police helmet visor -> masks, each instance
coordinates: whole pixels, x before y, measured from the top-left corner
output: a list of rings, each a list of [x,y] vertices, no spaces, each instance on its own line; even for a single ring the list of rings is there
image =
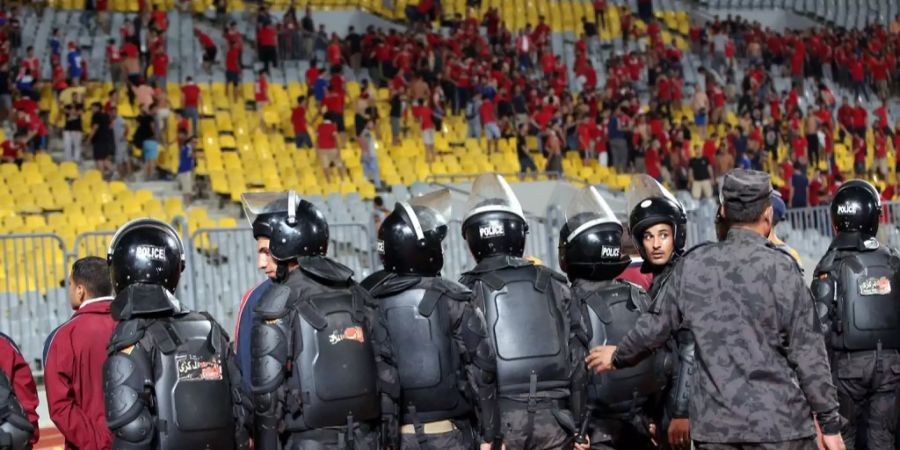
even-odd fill
[[[489,212],[504,212],[513,214],[525,220],[524,213],[518,200],[507,182],[501,175],[486,173],[478,177],[472,186],[472,190],[466,204],[466,220],[478,214]]]
[[[641,174],[632,177],[626,196],[627,211],[632,212],[646,200],[654,198],[667,198],[683,208],[678,200],[663,186],[653,178],[645,174]]]
[[[415,223],[410,223],[414,230],[418,227],[423,233],[431,231],[447,225],[452,211],[452,199],[449,189],[442,189],[413,198],[407,203],[400,203],[406,211],[406,216]]]
[[[570,231],[565,240],[572,241],[579,235],[595,226],[603,224],[610,224],[621,225],[610,207],[594,187],[588,186],[577,192],[566,209],[565,214],[566,222]]]
[[[295,211],[300,202],[299,196],[293,191],[285,192],[268,192],[242,193],[241,198],[244,212],[251,226],[259,216],[263,214],[279,213],[291,216]]]

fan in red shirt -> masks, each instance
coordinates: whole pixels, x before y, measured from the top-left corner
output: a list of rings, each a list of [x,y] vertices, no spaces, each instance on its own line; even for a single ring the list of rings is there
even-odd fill
[[[215,62],[217,51],[214,41],[206,34],[201,31],[200,29],[195,27],[194,29],[194,33],[201,45],[204,51],[203,60],[203,67],[205,71],[209,72],[213,63]]]
[[[169,60],[168,56],[165,52],[161,51],[156,53],[152,60],[153,74],[153,78],[161,89],[166,89]]]
[[[853,128],[855,133],[859,135],[864,136],[866,131],[867,125],[867,121],[868,113],[865,107],[863,106],[861,100],[853,110],[852,122]]]
[[[199,118],[199,106],[201,99],[201,92],[198,86],[194,84],[191,77],[187,77],[185,84],[181,88],[182,93],[183,115],[191,119],[192,126],[191,130],[195,135],[199,132],[197,127]]]
[[[865,140],[859,136],[854,136],[853,139],[854,169],[856,176],[864,176],[866,169],[866,162],[867,150]]]
[[[277,66],[277,33],[274,26],[270,23],[259,27],[257,31],[257,37],[259,46],[260,60],[264,65],[264,69],[267,70],[272,66]]]
[[[226,84],[226,93],[230,99],[237,100],[239,97],[239,91],[238,86],[240,85],[241,77],[241,61],[242,45],[238,43],[239,44],[230,46],[226,54],[225,66]]]
[[[306,103],[306,99],[303,95],[297,98],[298,105],[293,109],[291,119],[295,137],[295,144],[296,148],[308,148],[312,147],[312,142],[309,135],[306,116],[307,112],[305,107]]]
[[[98,257],[87,257],[74,262],[70,279],[69,300],[75,312],[70,319],[51,332],[46,341],[43,353],[44,377],[50,417],[66,439],[66,449],[105,449],[111,446],[112,437],[106,422],[103,379],[103,366],[107,356],[106,349],[116,325],[110,314],[113,297],[106,260]]]
[[[344,166],[339,154],[337,138],[338,136],[338,127],[326,117],[319,125],[317,129],[317,155],[324,172],[326,182],[331,183],[334,179],[334,175],[335,169],[341,172],[345,171]]]
[[[33,433],[30,440],[31,445],[37,443],[39,436],[39,429],[37,409],[38,405],[38,397],[35,382],[29,366],[17,346],[11,338],[0,332],[0,370],[6,375],[10,382],[17,399],[23,408],[33,429]]]
[[[326,52],[328,63],[332,66],[337,66],[341,64],[342,60],[342,55],[340,43],[336,34],[332,34],[331,41],[327,48]]]

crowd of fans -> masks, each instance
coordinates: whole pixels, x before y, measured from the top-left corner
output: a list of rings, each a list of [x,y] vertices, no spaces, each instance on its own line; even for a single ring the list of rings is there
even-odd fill
[[[440,29],[432,25],[440,15],[439,2],[423,1],[407,12],[410,19],[407,31],[349,28],[342,37],[316,26],[309,8],[300,17],[293,7],[277,17],[262,6],[254,13],[255,40],[242,35],[233,21],[224,25],[222,54],[213,39],[198,27],[194,31],[207,71],[224,69],[229,98],[239,101],[241,75],[250,58],[244,44],[253,45],[262,68],[255,75],[255,102],[263,128],[269,70],[288,60],[309,60],[305,78],[309,95],[299,98],[291,116],[297,148],[316,147],[328,181],[347,173],[338,152],[351,139],[359,145],[365,174],[381,189],[375,143],[378,138],[397,146],[416,122],[429,164],[435,160],[435,134],[444,132],[446,115],[462,115],[468,138],[485,139],[487,154],[499,151],[499,139],[515,138],[521,171],[562,173],[565,152],[577,151],[585,163],[613,167],[617,173],[644,172],[699,199],[712,197],[723,173],[734,167],[764,169],[780,176],[783,196],[791,207],[815,205],[825,201],[843,178],[836,166],[835,147],[847,143],[854,159],[853,174],[888,181],[892,165],[887,159],[889,147],[900,148],[900,121],[891,123],[886,100],[900,90],[900,17],[887,28],[875,25],[857,32],[824,28],[779,33],[735,16],[691,27],[687,42],[705,64],[696,83],[685,84],[683,51],[671,40],[663,40],[664,24],[654,19],[646,1],[636,15],[621,10],[618,24],[610,24],[605,1],[596,0],[594,20],[584,19],[579,39],[573,43],[575,59],[572,71],[551,47],[551,28],[543,17],[519,31],[511,31],[494,8],[481,17],[443,17]],[[190,171],[202,100],[199,89],[192,79],[169,80],[166,12],[145,8],[107,40],[106,57],[112,81],[127,84],[128,99],[119,99],[114,88],[105,103],[84,105],[85,84],[92,74],[75,42],[61,42],[59,29],[50,34],[50,80],[42,79],[41,60],[30,47],[23,49],[18,9],[0,16],[0,113],[15,127],[2,145],[4,162],[20,162],[36,152],[46,151],[51,133],[61,132],[65,159],[80,161],[87,140],[97,167],[110,177],[130,177],[132,147],[141,150],[144,178],[155,178],[159,146],[179,145],[179,173]],[[50,126],[37,110],[41,84],[51,83],[63,120]],[[620,29],[625,51],[615,52],[599,40],[600,30]],[[182,109],[170,110],[166,83],[181,82]],[[377,117],[376,88],[389,89],[389,117]],[[349,71],[362,81],[359,98],[349,99],[344,76]],[[133,123],[118,116],[118,102],[128,100],[139,114]],[[92,32],[109,27],[98,15],[86,14],[81,23]],[[854,98],[837,98],[828,85],[845,86]],[[545,154],[546,165],[538,169],[531,154],[536,150]],[[874,164],[867,165],[868,131],[872,133]],[[381,119],[389,121],[390,136],[377,136]],[[343,112],[348,105],[354,112],[354,124],[345,124]],[[776,81],[789,77],[791,89],[778,92]],[[177,130],[167,131],[168,117],[178,113]],[[871,114],[865,103],[871,100],[879,105]],[[193,188],[193,180],[182,180],[183,187]],[[900,191],[889,186],[886,196]]]

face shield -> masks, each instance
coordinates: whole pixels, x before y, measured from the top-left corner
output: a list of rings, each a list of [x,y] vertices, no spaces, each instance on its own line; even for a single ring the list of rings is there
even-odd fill
[[[243,209],[248,221],[252,226],[258,217],[263,214],[271,214],[278,213],[287,215],[287,224],[292,225],[296,220],[295,216],[297,207],[300,202],[300,196],[294,191],[289,191],[285,192],[271,192],[245,193],[241,195]]]
[[[570,242],[583,232],[595,226],[603,224],[612,224],[621,225],[613,212],[606,202],[600,195],[594,187],[590,186],[584,188],[577,192],[566,209],[565,214],[566,222],[570,231],[565,240]]]
[[[518,216],[524,221],[525,219],[523,211],[519,202],[509,185],[501,175],[485,173],[478,177],[472,186],[472,190],[467,201],[466,206],[467,213],[464,220],[465,221],[478,214],[489,212],[506,212]]]
[[[678,200],[669,191],[653,178],[645,174],[632,176],[630,185],[626,194],[626,207],[629,214],[638,206],[650,198],[667,198],[684,209]]]
[[[397,203],[397,208],[404,210],[404,218],[414,231],[418,240],[424,239],[426,233],[447,226],[449,218],[451,214],[451,195],[449,189],[441,189],[412,199],[408,202],[401,202]]]

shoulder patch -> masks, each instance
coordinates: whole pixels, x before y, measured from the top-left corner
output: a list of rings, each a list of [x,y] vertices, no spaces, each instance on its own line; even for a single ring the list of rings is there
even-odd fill
[[[265,320],[272,320],[282,317],[287,313],[289,300],[291,296],[291,288],[282,284],[273,284],[266,292],[260,300],[254,311],[259,317]]]

